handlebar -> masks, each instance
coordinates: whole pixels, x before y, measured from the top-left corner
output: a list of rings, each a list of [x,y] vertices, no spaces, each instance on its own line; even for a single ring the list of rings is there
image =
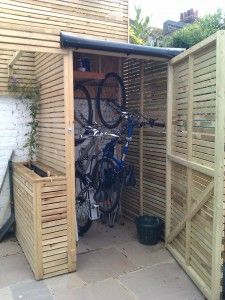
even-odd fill
[[[140,123],[140,127],[142,127],[146,125],[150,125],[152,127],[165,127],[165,122],[157,120],[158,119],[149,119],[148,121],[142,122]]]
[[[161,127],[165,127],[165,122],[156,120],[155,119],[154,126]]]
[[[79,139],[87,139],[95,137],[108,137],[119,138],[120,136],[114,133],[104,132],[101,131],[96,129],[90,129],[83,134],[85,135],[81,135],[80,134]]]

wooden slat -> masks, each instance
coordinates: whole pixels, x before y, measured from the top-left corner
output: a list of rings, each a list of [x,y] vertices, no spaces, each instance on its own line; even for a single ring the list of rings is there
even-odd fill
[[[215,186],[214,200],[213,211],[213,241],[212,248],[213,246],[212,259],[212,276],[213,280],[212,291],[212,298],[219,298],[222,291],[221,285],[222,271],[223,262],[222,259],[222,239],[224,238],[223,227],[224,227],[223,220],[223,201],[221,200],[223,197],[224,165],[224,152],[225,134],[224,130],[225,126],[225,109],[224,105],[225,95],[225,86],[224,88],[225,72],[224,68],[225,60],[225,37],[224,32],[218,34],[216,43],[217,49],[216,53],[217,55],[217,60],[216,64],[217,68],[217,72],[216,77],[217,77],[216,92],[216,114],[215,137],[215,178],[214,176]]]
[[[64,57],[64,76],[65,92],[64,96],[65,114],[65,150],[66,166],[67,188],[67,215],[69,227],[68,228],[68,268],[70,272],[75,271],[76,267],[76,239],[75,226],[76,222],[75,203],[75,167],[74,169],[75,161],[74,136],[74,130],[73,132],[74,124],[74,104],[73,81],[73,52],[69,51],[68,55]]]

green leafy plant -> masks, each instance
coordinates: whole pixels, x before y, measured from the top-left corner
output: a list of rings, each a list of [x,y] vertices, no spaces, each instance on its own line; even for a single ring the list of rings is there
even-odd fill
[[[8,86],[8,90],[12,93],[18,98],[22,100],[28,100],[28,105],[29,113],[31,120],[31,121],[27,123],[27,124],[30,128],[29,132],[25,134],[27,138],[24,147],[28,149],[28,153],[30,161],[29,165],[33,159],[36,153],[36,150],[38,146],[37,139],[37,133],[38,121],[37,116],[39,107],[40,93],[40,86],[33,80],[27,79],[29,80],[24,81],[18,80],[15,75],[9,77]]]
[[[225,19],[224,14],[221,9],[218,9],[216,13],[212,15],[207,15],[194,23],[189,25],[187,25],[181,29],[174,32],[170,35],[166,37],[163,44],[166,46],[174,47],[189,48],[213,34],[219,30],[225,29]]]
[[[140,17],[142,13],[141,8],[135,7],[135,12],[136,14],[135,19],[131,20],[133,19],[130,20],[130,25],[129,32],[130,42],[136,44],[141,44],[143,45],[147,43],[148,42],[148,38],[152,31],[151,27],[150,26],[150,17],[148,16],[144,18]]]

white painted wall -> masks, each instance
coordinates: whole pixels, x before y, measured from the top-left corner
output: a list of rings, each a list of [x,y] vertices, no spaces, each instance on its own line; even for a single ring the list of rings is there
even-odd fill
[[[24,100],[15,99],[11,97],[5,96],[0,96],[0,187],[2,182],[12,150],[14,150],[15,154],[14,161],[23,161],[27,160],[28,156],[28,151],[23,147],[25,143],[26,139],[25,135],[29,130],[27,124],[30,120],[29,113],[27,106],[27,102]],[[9,195],[9,182],[8,175],[0,195],[0,228],[7,219],[10,214]]]

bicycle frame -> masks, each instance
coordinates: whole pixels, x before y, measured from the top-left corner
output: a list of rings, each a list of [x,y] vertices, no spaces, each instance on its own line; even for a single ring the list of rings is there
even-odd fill
[[[99,153],[95,153],[97,152],[97,147],[98,147],[96,143],[96,138],[92,137],[88,144],[85,148],[81,149],[81,154],[76,162],[77,166],[76,167],[79,172],[84,176],[86,175],[92,161],[94,157],[97,157],[98,155],[101,151],[99,151]],[[81,163],[85,160],[87,160],[85,164],[85,165],[80,166],[79,163],[80,161]]]
[[[125,166],[125,159],[128,153],[129,145],[129,144],[132,140],[133,130],[136,125],[136,122],[131,118],[133,117],[128,116],[128,120],[127,133],[125,145],[123,147],[120,160],[114,157],[114,153],[115,147],[117,143],[117,139],[116,138],[111,140],[110,142],[106,144],[105,148],[103,150],[103,158],[107,158],[111,159],[115,162],[118,169],[117,171],[122,170]]]

